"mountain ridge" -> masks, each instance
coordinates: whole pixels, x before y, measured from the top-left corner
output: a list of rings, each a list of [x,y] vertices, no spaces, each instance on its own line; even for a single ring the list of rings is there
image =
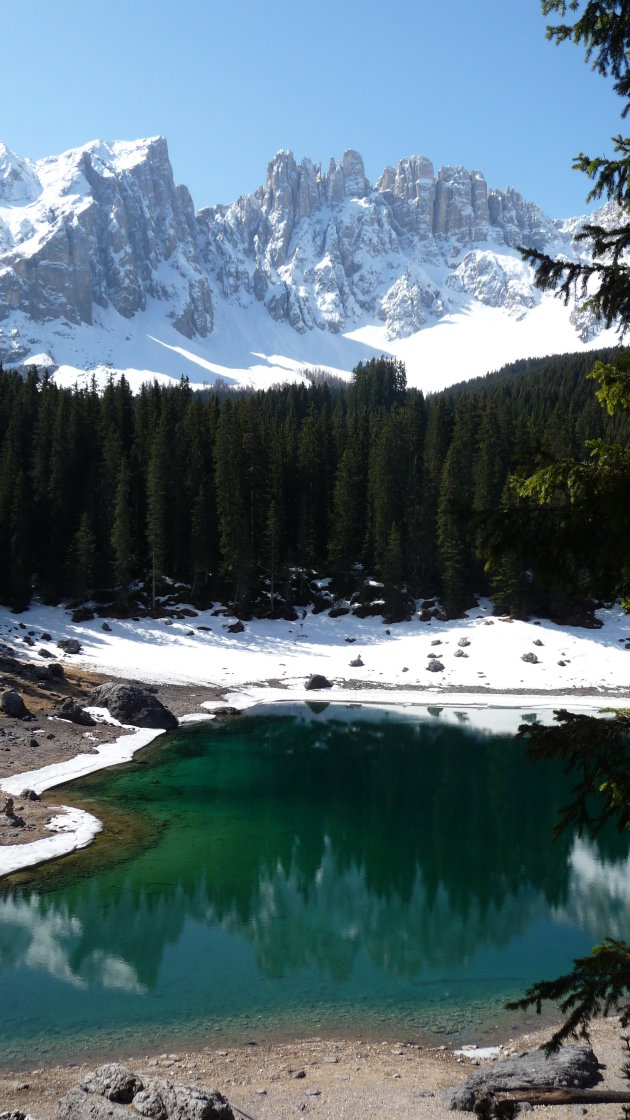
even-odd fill
[[[486,369],[528,354],[513,348],[529,343],[536,354],[614,341],[576,302],[565,311],[535,289],[532,269],[521,260],[516,246],[524,244],[573,257],[588,257],[588,244],[573,241],[582,219],[552,219],[512,188],[489,188],[481,171],[449,166],[436,171],[427,156],[405,157],[370,184],[360,154],[348,148],[341,160],[331,159],[327,171],[306,157],[298,164],[290,151],[279,151],[268,164],[265,184],[229,203],[195,209],[189,190],[175,181],[164,136],[135,141],[93,142],[35,162],[16,155],[0,143],[0,360],[17,365],[44,359],[59,375],[122,369],[143,377],[189,375],[192,381],[262,382],[297,377],[304,364],[348,372],[360,358],[387,351],[407,361],[410,384],[427,380],[415,352],[430,352],[436,327],[456,325],[462,335],[461,347],[442,330],[438,352],[446,356],[441,380],[461,380],[462,364],[476,354],[470,376],[479,374],[484,357],[469,336],[472,326],[486,338],[493,333],[496,355],[488,348]],[[512,339],[502,350],[500,334]],[[600,220],[611,220],[606,206]]]

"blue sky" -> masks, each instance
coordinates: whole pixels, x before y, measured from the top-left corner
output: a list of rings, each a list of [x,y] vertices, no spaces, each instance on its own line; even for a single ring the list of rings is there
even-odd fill
[[[554,217],[584,212],[588,181],[570,168],[572,157],[581,150],[598,155],[610,150],[609,137],[624,129],[620,114],[623,104],[613,93],[610,82],[592,73],[578,47],[548,43],[538,0],[311,0],[301,4],[274,0],[240,0],[231,6],[208,0],[112,0],[98,5],[86,0],[0,0],[3,88],[0,139],[21,155],[37,158],[96,139],[130,139],[161,133],[167,137],[176,181],[189,186],[196,207],[230,201],[264,183],[266,164],[281,147],[325,165],[350,146],[362,152],[368,177],[374,182],[385,165],[412,154],[428,155],[436,168],[450,163],[483,170],[490,187],[514,186]]]

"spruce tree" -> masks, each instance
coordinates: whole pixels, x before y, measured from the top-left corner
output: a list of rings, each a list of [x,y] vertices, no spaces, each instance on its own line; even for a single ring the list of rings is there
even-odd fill
[[[523,254],[536,267],[538,287],[558,290],[567,300],[577,285],[591,310],[608,325],[616,323],[622,335],[630,325],[630,267],[626,253],[630,245],[630,138],[613,137],[616,158],[577,156],[574,166],[595,181],[588,199],[606,197],[618,205],[618,217],[612,229],[588,223],[578,237],[592,239],[592,261],[582,265],[554,259],[533,249]],[[630,823],[630,784],[628,780],[628,714],[623,712],[611,729],[607,721],[558,712],[559,727],[540,731],[528,727],[535,757],[561,757],[567,770],[578,773],[574,803],[564,810],[559,829],[571,824],[596,830],[606,818],[615,817],[623,828]],[[593,949],[589,957],[576,960],[570,973],[555,980],[536,983],[515,1006],[540,1008],[546,999],[558,1003],[566,1019],[546,1048],[555,1050],[568,1035],[587,1037],[592,1017],[619,1010],[623,1029],[630,1023],[630,947],[623,941],[608,939]],[[568,40],[586,47],[586,57],[601,75],[612,76],[614,89],[624,100],[623,116],[630,110],[630,9],[616,0],[542,0],[543,14],[577,12],[576,22],[548,26],[547,35],[558,44]],[[614,503],[619,494],[618,512],[625,525],[630,501],[630,455],[627,448],[599,441],[592,442],[590,463],[559,462],[544,468],[523,483],[520,490],[544,503],[552,500],[559,490],[567,494],[569,502],[588,503],[597,515],[602,497]],[[630,410],[630,363],[621,355],[615,362],[596,365],[592,375],[599,384],[599,400],[612,413]],[[588,797],[595,792],[605,797],[604,817],[592,819]],[[623,1072],[630,1077],[627,1063]]]

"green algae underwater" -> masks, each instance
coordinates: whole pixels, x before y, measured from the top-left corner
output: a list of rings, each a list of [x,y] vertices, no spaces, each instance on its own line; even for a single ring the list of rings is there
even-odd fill
[[[4,1008],[0,1058],[3,1068],[228,1040],[331,1034],[471,1042],[520,1025],[502,1006],[537,978],[558,975],[602,936],[630,934],[630,865],[627,838],[608,832],[592,842],[567,834],[552,845],[551,829],[570,787],[557,766],[532,767],[522,761],[522,743],[400,713],[318,704],[260,708],[231,721],[189,725],[146,748],[134,762],[75,782],[56,793],[105,819],[105,831],[89,849],[6,881],[0,893],[0,976]]]

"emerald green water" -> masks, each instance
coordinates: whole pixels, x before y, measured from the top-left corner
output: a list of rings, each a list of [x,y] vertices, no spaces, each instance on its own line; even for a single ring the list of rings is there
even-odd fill
[[[141,816],[142,826],[122,848],[101,837],[88,851],[33,873],[0,893],[0,983],[3,996],[0,1061],[5,1067],[91,1053],[142,1051],[188,1042],[280,1035],[346,1032],[412,1038],[433,1033],[452,1041],[488,1038],[497,1024],[517,1025],[515,1018],[501,1019],[503,1002],[539,977],[556,975],[604,935],[630,935],[630,878],[627,843],[615,835],[590,845],[568,835],[552,847],[551,828],[568,789],[559,769],[523,765],[519,744],[403,716],[349,709],[315,712],[304,706],[282,714],[270,709],[231,722],[196,725],[157,742],[137,762],[72,784],[63,795],[74,804]]]

